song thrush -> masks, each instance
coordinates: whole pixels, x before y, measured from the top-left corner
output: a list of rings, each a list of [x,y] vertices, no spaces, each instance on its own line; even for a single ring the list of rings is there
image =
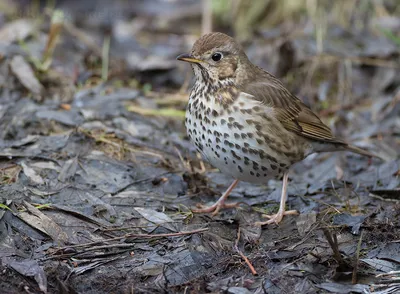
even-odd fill
[[[189,138],[206,160],[225,174],[232,176],[235,180],[215,204],[206,208],[194,210],[196,212],[212,212],[216,214],[222,207],[233,207],[237,204],[224,204],[227,197],[240,180],[255,183],[265,183],[269,179],[284,179],[279,210],[277,214],[270,216],[268,221],[258,224],[280,223],[284,214],[295,214],[297,211],[285,211],[285,204],[287,197],[288,173],[289,167],[312,153],[319,152],[348,150],[362,155],[373,156],[371,153],[349,144],[335,137],[327,126],[299,99],[288,91],[280,81],[271,74],[252,64],[239,44],[232,38],[222,33],[211,33],[203,36],[196,41],[190,54],[179,55],[176,59],[191,63],[196,79],[187,107],[185,122]]]

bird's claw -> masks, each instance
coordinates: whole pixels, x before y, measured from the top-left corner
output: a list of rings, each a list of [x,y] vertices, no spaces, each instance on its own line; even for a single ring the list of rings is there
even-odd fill
[[[224,208],[234,208],[239,206],[241,204],[239,203],[226,203],[218,201],[217,202],[210,206],[208,206],[198,205],[199,209],[193,209],[192,212],[197,213],[208,213],[212,212],[212,216],[213,216],[217,215],[220,210]]]
[[[282,220],[284,215],[296,215],[299,213],[295,210],[291,210],[287,211],[278,211],[278,213],[277,214],[269,215],[264,215],[262,216],[270,219],[267,221],[262,222],[258,222],[254,223],[258,226],[261,226],[269,224],[274,224],[272,223],[279,224]]]

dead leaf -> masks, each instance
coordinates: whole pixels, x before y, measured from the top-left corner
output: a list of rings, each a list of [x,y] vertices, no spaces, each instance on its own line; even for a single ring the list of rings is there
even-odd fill
[[[39,265],[37,261],[33,260],[26,260],[28,259],[21,261],[14,261],[6,262],[9,266],[22,275],[25,276],[34,278],[38,284],[41,291],[45,293],[47,293],[47,277],[42,267],[40,266]]]
[[[168,216],[165,214],[161,212],[156,211],[152,209],[139,207],[135,207],[134,209],[142,216],[147,220],[153,223],[163,227],[174,232],[178,231],[177,230],[173,220]]]
[[[30,65],[25,60],[22,56],[16,55],[11,59],[10,66],[11,70],[25,88],[26,88],[36,96],[40,96],[42,92],[43,87],[36,77]]]
[[[41,176],[37,174],[35,170],[32,168],[28,166],[23,162],[22,161],[21,166],[23,169],[24,174],[34,183],[41,185],[42,185],[45,183]]]
[[[365,258],[366,259],[361,259],[359,260],[367,264],[371,267],[383,272],[389,272],[397,270],[397,266],[395,263],[379,259],[375,258],[371,259]]]
[[[69,240],[67,235],[58,224],[57,224],[50,218],[43,213],[41,211],[30,204],[24,200],[23,204],[27,210],[19,213],[18,217],[31,226],[52,238],[55,241],[64,244]]]
[[[316,221],[316,213],[314,212],[307,214],[300,214],[297,219],[296,224],[299,234],[299,235],[303,237],[304,236],[308,233],[311,228]]]

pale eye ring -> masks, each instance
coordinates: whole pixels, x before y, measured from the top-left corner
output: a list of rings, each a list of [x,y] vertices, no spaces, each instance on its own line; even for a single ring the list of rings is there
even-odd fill
[[[212,60],[217,62],[221,60],[223,58],[223,54],[221,52],[217,52],[213,54],[211,58],[212,58]]]

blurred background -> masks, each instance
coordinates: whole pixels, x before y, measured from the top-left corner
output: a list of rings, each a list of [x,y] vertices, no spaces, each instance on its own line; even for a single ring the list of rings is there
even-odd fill
[[[379,129],[376,125],[365,128],[366,123],[380,122],[389,116],[398,114],[400,75],[399,49],[400,45],[400,3],[395,0],[357,0],[353,1],[301,0],[265,0],[246,1],[236,0],[148,0],[89,1],[23,0],[16,1],[0,0],[0,53],[4,61],[16,55],[22,55],[34,74],[36,81],[22,81],[23,77],[16,72],[20,66],[13,67],[11,76],[3,76],[0,82],[2,99],[8,99],[10,92],[21,90],[20,85],[39,101],[49,100],[60,103],[71,103],[77,90],[106,84],[109,91],[123,87],[134,88],[146,93],[145,97],[162,98],[143,110],[132,105],[131,110],[170,116],[182,117],[191,80],[190,68],[185,64],[180,64],[174,59],[178,54],[189,51],[193,43],[200,35],[212,31],[225,32],[241,42],[252,62],[264,68],[283,80],[286,86],[327,120],[345,138],[356,131],[347,130],[348,124],[356,124],[358,136],[364,138],[378,135]],[[354,109],[361,110],[366,108],[369,118],[358,118],[342,112]],[[20,83],[12,84],[16,76]],[[393,150],[387,150],[393,155]]]

